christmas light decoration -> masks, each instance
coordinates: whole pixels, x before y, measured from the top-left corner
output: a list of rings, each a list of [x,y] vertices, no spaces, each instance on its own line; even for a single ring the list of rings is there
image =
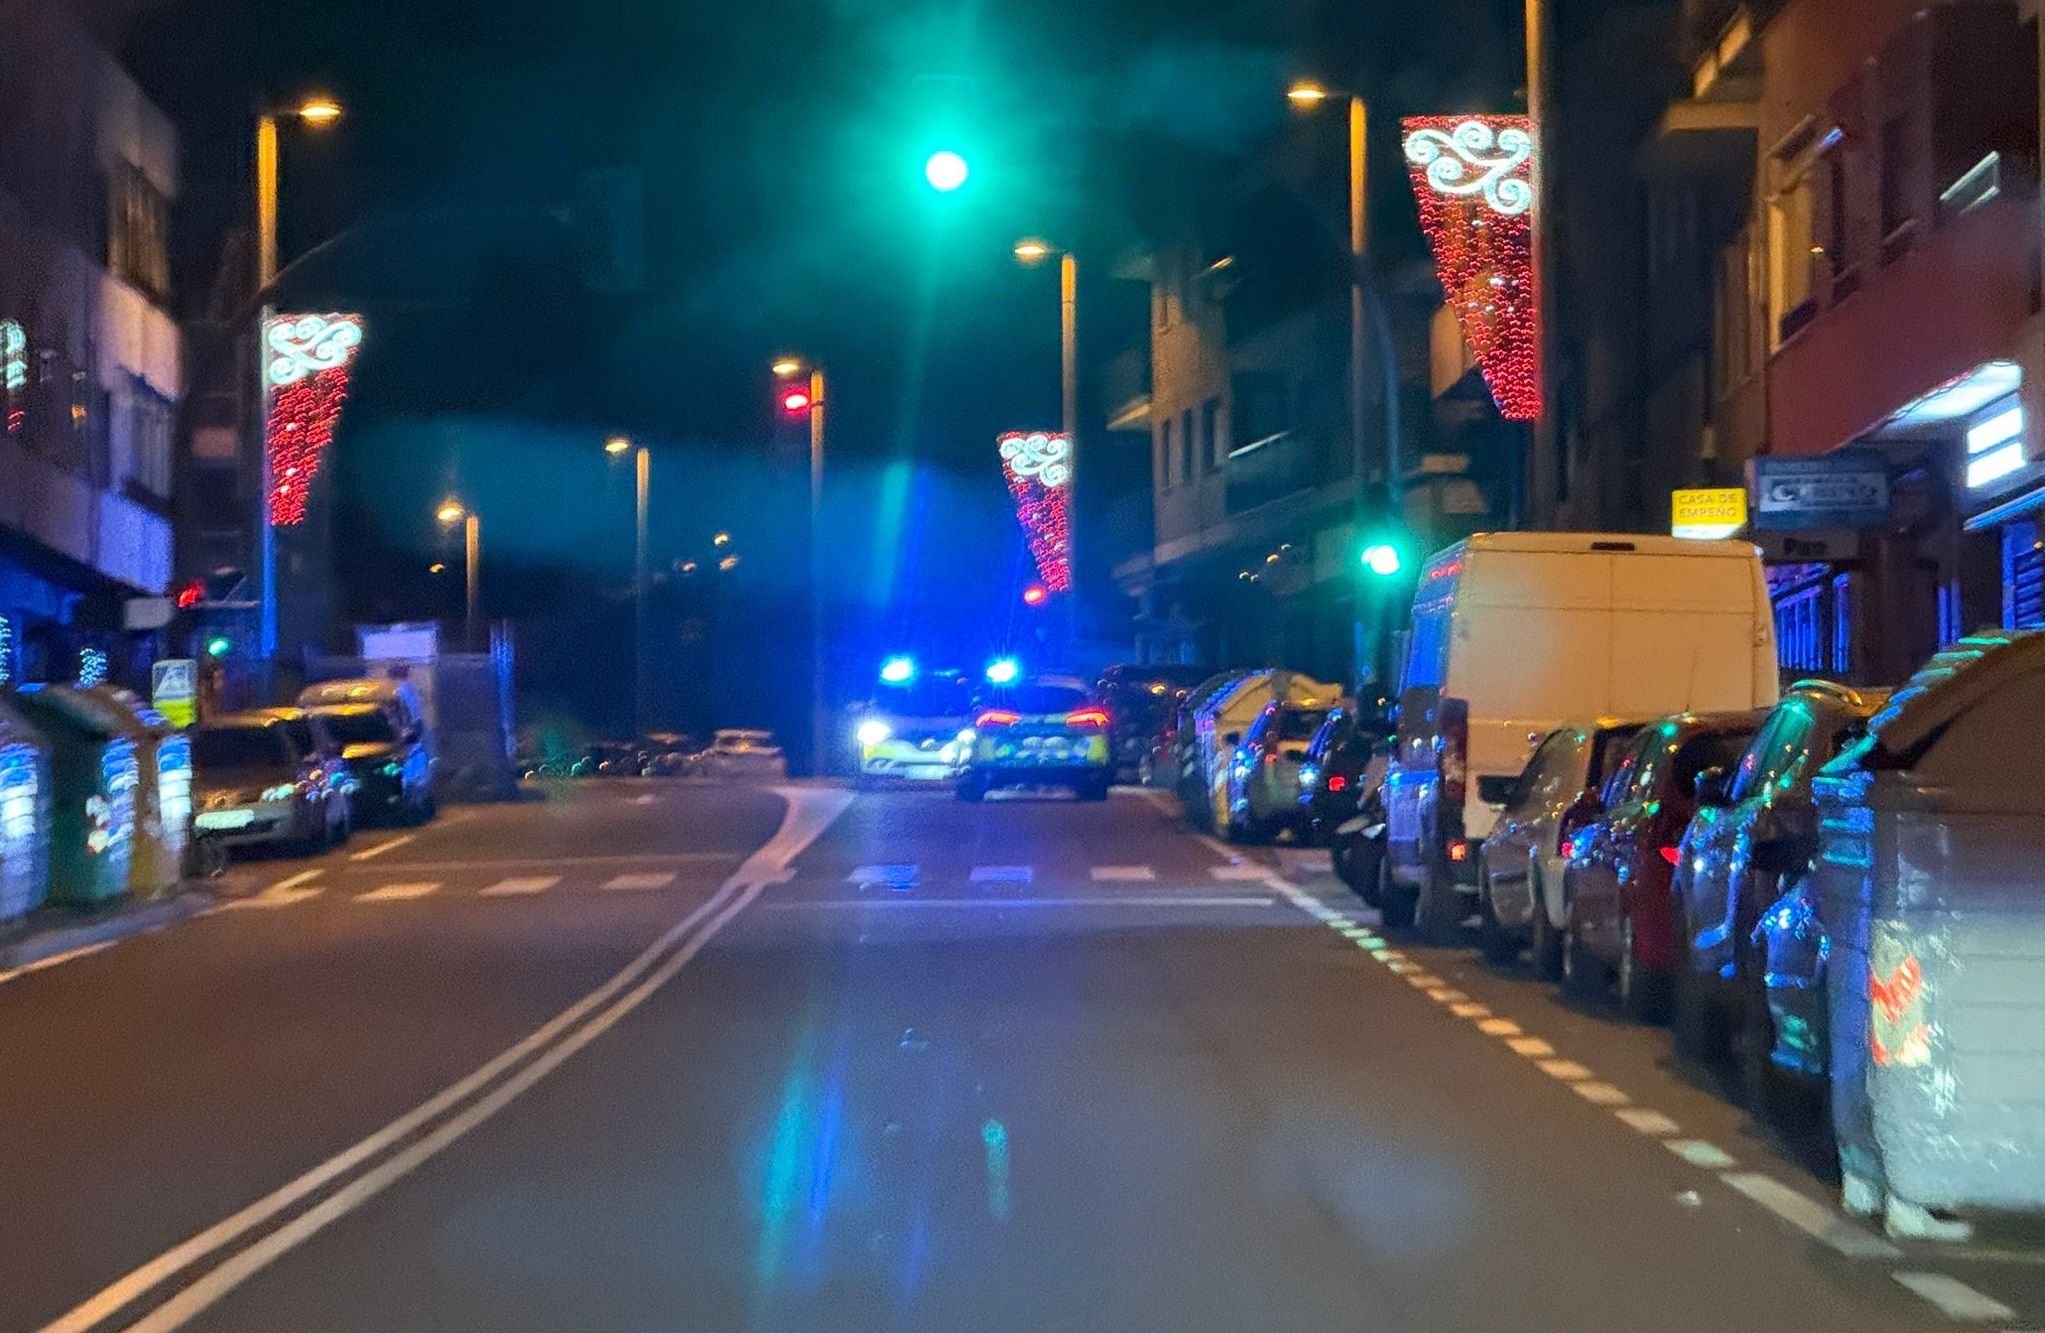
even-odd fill
[[[3,422],[5,433],[12,435],[19,434],[24,426],[28,372],[27,341],[25,331],[19,321],[0,319],[0,395],[4,395],[5,418]]]
[[[1072,443],[1067,435],[1041,432],[1012,432],[999,437],[998,443],[1005,476],[1042,583],[1049,592],[1063,592],[1070,588],[1070,494]]]
[[[77,678],[78,685],[83,688],[90,688],[104,683],[108,676],[109,662],[107,653],[96,647],[81,648]]]
[[[1537,144],[1529,117],[1461,115],[1407,118],[1404,122],[1406,156],[1424,230],[1429,239],[1447,304],[1453,311],[1504,418],[1531,421],[1541,414],[1543,393],[1538,306],[1533,263],[1532,222],[1538,203],[1532,181]]]
[[[269,508],[272,524],[288,527],[304,520],[310,487],[318,471],[323,451],[332,441],[349,389],[354,353],[364,337],[359,316],[345,314],[279,316],[267,322],[264,341],[265,381],[269,391],[265,435],[270,474]]]
[[[13,679],[13,661],[14,633],[11,619],[0,615],[0,685],[11,684]]]

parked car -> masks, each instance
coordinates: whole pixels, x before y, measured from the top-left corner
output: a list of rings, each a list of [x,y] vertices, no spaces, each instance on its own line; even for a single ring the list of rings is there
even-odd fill
[[[418,823],[432,818],[437,810],[432,749],[416,690],[409,683],[368,679],[323,682],[309,687],[299,695],[299,705],[318,718],[332,741],[338,745],[356,783],[350,800],[353,815],[363,821]]]
[[[1206,799],[1206,766],[1201,754],[1199,719],[1215,700],[1254,673],[1246,670],[1231,670],[1214,675],[1195,687],[1179,705],[1173,729],[1174,741],[1170,781],[1189,821],[1197,827],[1206,826],[1212,811]]]
[[[1765,994],[1764,963],[1754,944],[1763,911],[1783,895],[1781,869],[1756,863],[1752,853],[1757,833],[1766,834],[1786,821],[1813,819],[1811,784],[1815,773],[1862,733],[1887,694],[1811,679],[1794,685],[1766,718],[1732,771],[1703,773],[1696,784],[1699,808],[1679,848],[1671,884],[1677,951],[1673,998],[1678,1044],[1700,1057],[1718,1054],[1732,1037],[1739,1070],[1755,1109],[1766,1109],[1778,1103],[1779,1079],[1772,1057],[1777,1037]]]
[[[2045,1214],[2045,1049],[2038,978],[2045,973],[2045,753],[2036,742],[2045,712],[2045,635],[1996,632],[1972,635],[1935,656],[1816,778],[1811,822],[1788,818],[1756,835],[1754,856],[1796,879],[1791,892],[1762,915],[1777,1066],[1809,1064],[1829,1073],[1830,1109],[1847,1211],[1882,1218],[1890,1234],[1951,1240],[1968,1239],[1973,1213]]]
[[[776,779],[786,776],[785,755],[770,731],[749,729],[721,729],[713,733],[711,745],[699,756],[698,769],[704,775],[717,778]]]
[[[1300,802],[1300,773],[1311,741],[1328,717],[1332,707],[1274,702],[1266,706],[1245,734],[1226,773],[1229,817],[1225,831],[1233,842],[1265,842],[1301,827],[1304,817]]]
[[[1417,585],[1400,704],[1400,725],[1385,784],[1386,840],[1380,896],[1387,925],[1418,923],[1429,940],[1452,943],[1476,907],[1476,847],[1490,831],[1497,810],[1479,798],[1479,779],[1520,773],[1535,742],[1568,720],[1605,716],[1658,716],[1684,710],[1749,709],[1773,703],[1777,694],[1773,617],[1757,549],[1748,543],[1562,533],[1507,533],[1478,535],[1429,559]]]
[[[1068,786],[1081,801],[1106,800],[1114,777],[1108,743],[1109,714],[1076,677],[1041,676],[987,691],[965,737],[970,751],[956,789],[961,800],[980,801],[994,788],[1026,786]]]
[[[1645,724],[1638,720],[1605,719],[1557,728],[1542,739],[1524,770],[1515,778],[1480,778],[1480,798],[1500,807],[1498,818],[1479,852],[1480,947],[1487,960],[1501,964],[1515,960],[1522,949],[1529,949],[1536,973],[1546,979],[1559,975],[1563,925],[1563,844],[1602,812],[1601,793],[1619,755]]]
[[[1336,874],[1346,880],[1345,852],[1334,836],[1337,827],[1357,815],[1362,786],[1380,744],[1391,732],[1381,704],[1375,701],[1362,707],[1352,701],[1332,709],[1308,745],[1298,773],[1301,826],[1307,840],[1333,849]]]
[[[973,686],[956,670],[917,673],[903,683],[880,683],[871,699],[856,712],[853,727],[857,780],[864,785],[886,779],[949,781],[958,777],[966,752],[959,738],[973,715]]]
[[[297,708],[271,708],[224,715],[207,720],[192,732],[195,826],[198,835],[222,847],[263,844],[317,852],[345,842],[352,831],[352,774],[318,717]]]
[[[1196,686],[1213,676],[1212,668],[1166,664],[1125,664],[1106,667],[1096,683],[1096,694],[1110,715],[1109,743],[1115,763],[1117,781],[1152,785],[1161,769],[1169,770],[1179,705]]]
[[[1218,693],[1195,716],[1196,739],[1193,760],[1200,789],[1195,804],[1188,806],[1189,815],[1200,812],[1196,820],[1226,839],[1237,836],[1233,828],[1237,810],[1232,791],[1241,748],[1252,727],[1272,704],[1323,711],[1339,701],[1340,688],[1288,670],[1262,670],[1248,673]],[[1297,742],[1303,748],[1311,730]]]
[[[1564,857],[1561,980],[1576,999],[1602,999],[1614,988],[1621,1011],[1637,1022],[1666,1019],[1677,944],[1669,890],[1683,835],[1696,808],[1695,786],[1700,773],[1725,770],[1737,762],[1767,714],[1750,711],[1720,714],[1683,714],[1643,727],[1625,749],[1605,783],[1598,816],[1569,835]]]

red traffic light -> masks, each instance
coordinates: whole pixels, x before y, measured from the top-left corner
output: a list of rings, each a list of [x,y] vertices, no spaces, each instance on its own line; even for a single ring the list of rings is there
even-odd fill
[[[176,607],[181,610],[188,610],[197,606],[204,598],[206,587],[204,579],[194,579],[177,591],[175,601]]]
[[[1022,599],[1025,604],[1032,607],[1042,606],[1050,596],[1048,589],[1042,584],[1032,583],[1023,590]]]
[[[812,395],[806,387],[792,386],[782,390],[779,399],[783,413],[791,417],[805,415],[812,408]]]

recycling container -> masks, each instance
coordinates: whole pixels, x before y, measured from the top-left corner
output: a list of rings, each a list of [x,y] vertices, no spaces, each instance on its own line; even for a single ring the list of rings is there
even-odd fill
[[[138,763],[135,844],[130,865],[129,892],[141,898],[158,897],[178,889],[191,836],[193,771],[189,738],[139,695],[120,687],[98,686],[82,692],[103,704],[136,744]]]
[[[50,754],[47,742],[0,696],[0,922],[11,920],[38,908],[47,896],[49,885]]]
[[[1864,1214],[1881,1213],[1894,1234],[1957,1238],[1974,1212],[2045,1213],[2045,954],[2045,750],[2036,740],[2045,724],[2045,635],[1972,635],[1932,660],[1874,721],[1870,737],[1839,756],[1813,785],[1820,813],[1815,906],[1830,942],[1827,981],[1833,1111],[1847,1205]]]
[[[24,685],[15,696],[16,707],[50,743],[52,787],[49,845],[50,883],[49,903],[88,910],[121,898],[129,883],[134,836],[139,766],[136,741],[114,711],[82,691],[62,684]]]

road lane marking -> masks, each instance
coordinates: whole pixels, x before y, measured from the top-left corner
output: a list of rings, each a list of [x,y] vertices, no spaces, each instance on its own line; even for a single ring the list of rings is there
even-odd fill
[[[494,897],[529,896],[543,893],[560,883],[561,876],[507,877],[480,890],[479,896]]]
[[[1153,868],[1147,865],[1134,866],[1095,866],[1090,869],[1090,878],[1095,882],[1153,882],[1156,878]]]
[[[380,902],[417,900],[433,893],[441,888],[441,883],[437,881],[392,882],[357,897],[354,901],[375,903]]]
[[[1555,1056],[1555,1050],[1551,1044],[1544,1040],[1536,1037],[1516,1037],[1507,1042],[1508,1047],[1517,1054],[1532,1059],[1542,1059]]]
[[[203,1277],[205,1292],[197,1282],[151,1312],[152,1328],[174,1329],[223,1296],[245,1278],[424,1161],[498,1109],[616,1021],[674,975],[703,945],[828,828],[851,802],[850,794],[824,788],[773,788],[789,805],[778,831],[708,899],[663,934],[610,979],[492,1060],[364,1139],[227,1218],[139,1266],[43,1328],[42,1333],[86,1333],[210,1255],[274,1221],[281,1214],[465,1103],[468,1109],[325,1200],[263,1237],[259,1256],[254,1245],[234,1254]],[[521,1064],[525,1066],[485,1096],[477,1095]],[[711,924],[697,937],[689,934],[707,918]]]
[[[340,867],[348,873],[448,873],[466,871],[571,869],[587,867],[642,865],[689,865],[734,862],[742,856],[736,851],[681,851],[662,853],[427,860],[423,861],[390,862],[368,867]]]
[[[1492,1013],[1488,1007],[1480,1003],[1469,1002],[1451,1004],[1450,1011],[1453,1016],[1464,1019],[1481,1018]]]
[[[652,891],[666,888],[676,880],[677,876],[674,872],[643,872],[620,874],[602,884],[601,889],[608,891]]]
[[[1895,1280],[1937,1308],[1950,1319],[1975,1322],[2015,1319],[2017,1314],[2011,1308],[1946,1274],[1914,1271],[1897,1271],[1890,1274]]]
[[[29,962],[11,970],[0,973],[0,984],[21,976],[45,970],[76,959],[91,955],[112,947],[119,939],[109,939],[85,945]]]
[[[1631,1101],[1630,1095],[1611,1083],[1587,1080],[1570,1083],[1572,1091],[1593,1105],[1614,1106],[1623,1105]]]
[[[1565,1059],[1557,1059],[1539,1062],[1536,1066],[1544,1073],[1563,1082],[1590,1078],[1593,1071],[1580,1063]]]
[[[1487,1036],[1506,1037],[1515,1037],[1523,1033],[1520,1025],[1512,1020],[1504,1018],[1488,1018],[1477,1023],[1478,1030]]]
[[[1680,1127],[1673,1119],[1662,1113],[1651,1109],[1639,1107],[1625,1107],[1614,1110],[1614,1116],[1642,1134],[1655,1137],[1674,1135],[1680,1132]]]
[[[846,877],[846,882],[859,884],[912,885],[919,879],[920,866],[914,863],[865,865],[857,867]]]
[[[1759,1172],[1722,1172],[1719,1180],[1799,1229],[1849,1258],[1894,1260],[1901,1257],[1902,1250],[1851,1220],[1835,1214],[1831,1209],[1767,1175]]]
[[[1249,864],[1234,864],[1210,867],[1209,873],[1214,879],[1222,881],[1262,881],[1270,876],[1269,870],[1261,866]]]
[[[1466,992],[1450,988],[1438,988],[1428,992],[1429,998],[1444,1004],[1453,1004],[1466,1002],[1470,999]]]
[[[1027,865],[976,865],[970,870],[969,883],[1033,883],[1033,868]]]
[[[290,876],[269,887],[271,891],[277,891],[294,889],[324,874],[323,868],[315,867]]]
[[[350,861],[363,862],[382,855],[398,847],[412,843],[419,835],[415,833],[402,835],[361,851],[351,854]]]
[[[1736,1165],[1735,1159],[1715,1145],[1701,1140],[1682,1140],[1670,1139],[1663,1142],[1665,1148],[1689,1164],[1708,1170],[1727,1170]]]
[[[1172,909],[1231,907],[1276,908],[1284,904],[1274,897],[1243,895],[1180,895],[1154,893],[1146,894],[1093,894],[1081,897],[969,898],[904,897],[900,898],[788,900],[765,903],[762,910],[944,909],[951,910],[1067,909],[1077,910],[1132,907]]]
[[[648,806],[657,803],[658,797],[650,792],[633,797],[630,803],[636,806]]]

